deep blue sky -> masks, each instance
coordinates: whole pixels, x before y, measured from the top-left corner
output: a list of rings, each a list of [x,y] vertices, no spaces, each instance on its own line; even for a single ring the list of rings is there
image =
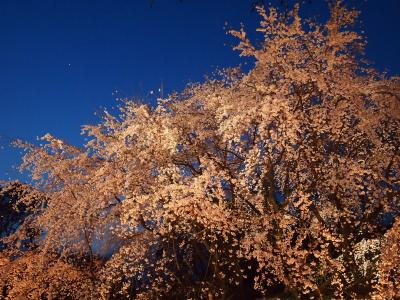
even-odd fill
[[[0,0],[0,137],[0,144],[6,147],[0,150],[0,179],[16,178],[19,174],[11,167],[19,162],[18,150],[7,148],[6,141],[16,138],[32,141],[48,132],[79,145],[82,141],[80,125],[97,122],[94,112],[102,107],[111,107],[116,104],[115,98],[137,96],[150,101],[149,91],[157,91],[162,81],[166,93],[175,90],[179,91],[190,81],[198,81],[218,67],[233,66],[242,61],[230,48],[234,41],[225,34],[224,23],[228,21],[228,25],[237,29],[242,21],[250,31],[256,27],[257,15],[250,10],[251,0],[157,0],[151,5],[149,0],[77,0],[73,1],[51,0],[22,1],[18,0]],[[362,11],[361,19],[368,38],[367,55],[381,71],[387,69],[390,74],[400,74],[400,0],[352,0]],[[313,4],[305,9],[309,11],[320,11],[325,5],[323,0],[312,0]]]

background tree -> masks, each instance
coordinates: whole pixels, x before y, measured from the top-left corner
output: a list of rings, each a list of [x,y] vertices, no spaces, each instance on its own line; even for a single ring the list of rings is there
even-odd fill
[[[33,248],[37,246],[37,240],[40,230],[33,225],[35,217],[34,212],[40,209],[45,203],[45,196],[31,186],[16,181],[14,182],[8,182],[0,183],[0,231],[2,240],[0,240],[0,249],[12,248],[25,249]]]

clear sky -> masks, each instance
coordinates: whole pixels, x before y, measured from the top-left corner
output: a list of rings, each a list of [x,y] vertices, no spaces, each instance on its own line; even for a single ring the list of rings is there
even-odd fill
[[[251,32],[257,25],[257,15],[251,11],[251,0],[82,0],[0,0],[0,147],[0,179],[17,178],[19,174],[11,167],[19,162],[18,151],[7,146],[8,141],[18,138],[34,142],[37,137],[49,132],[79,146],[83,140],[80,134],[80,125],[94,123],[98,120],[93,114],[102,107],[111,107],[117,103],[115,99],[136,96],[152,102],[150,91],[157,92],[162,81],[165,93],[181,90],[189,81],[199,81],[218,67],[234,66],[242,62],[237,54],[231,50],[234,40],[225,34],[224,25],[226,21],[230,27],[238,28],[242,21]],[[388,70],[389,74],[400,74],[400,0],[354,0],[350,2],[362,10],[361,20],[368,39],[367,55],[381,71]],[[304,8],[308,13],[319,12],[325,5],[323,0],[311,0],[312,4]]]

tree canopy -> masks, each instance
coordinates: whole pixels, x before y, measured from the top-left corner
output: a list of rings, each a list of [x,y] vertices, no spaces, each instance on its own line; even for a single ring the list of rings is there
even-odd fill
[[[0,286],[4,298],[59,299],[242,299],[278,297],[286,299],[395,299],[400,297],[400,181],[400,80],[378,72],[364,61],[365,38],[353,28],[359,12],[347,8],[340,0],[330,3],[330,17],[325,24],[303,19],[296,4],[289,13],[282,13],[273,7],[257,9],[262,19],[258,31],[265,37],[261,46],[252,45],[243,28],[229,32],[240,40],[235,49],[242,55],[254,58],[255,65],[248,73],[236,68],[222,70],[202,84],[190,84],[183,92],[160,100],[156,108],[128,100],[121,106],[119,116],[106,112],[101,123],[82,127],[89,140],[81,149],[49,134],[43,137],[44,145],[40,146],[21,141],[17,143],[27,151],[21,168],[30,171],[36,187],[19,200],[32,211],[29,223],[36,235],[30,238],[35,247],[23,247],[14,240],[26,238],[18,229],[4,240],[10,244],[0,254]],[[39,206],[35,200],[39,193],[42,200]]]

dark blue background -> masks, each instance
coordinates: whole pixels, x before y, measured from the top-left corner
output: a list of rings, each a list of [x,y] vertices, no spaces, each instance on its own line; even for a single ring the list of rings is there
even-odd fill
[[[230,27],[239,28],[242,21],[251,33],[256,26],[258,19],[256,13],[251,12],[251,0],[168,0],[156,0],[152,2],[147,0],[78,0],[72,1],[52,0],[21,1],[15,0],[0,0],[0,144],[4,146],[0,151],[0,179],[17,178],[19,174],[11,167],[19,163],[19,151],[6,146],[10,140],[16,138],[32,141],[48,132],[79,145],[84,140],[79,134],[81,125],[96,122],[97,118],[94,114],[101,106],[110,107],[116,104],[115,98],[137,96],[153,102],[162,81],[165,93],[181,89],[190,81],[198,81],[218,67],[234,66],[242,61],[229,47],[236,42],[225,34],[224,25],[227,21]],[[399,35],[400,0],[370,0],[366,1],[352,1],[362,12],[362,26],[368,38],[367,55],[381,72],[386,69],[392,74],[400,74],[400,46]],[[317,12],[324,16],[325,1],[314,0],[302,10],[309,14]],[[156,93],[150,96],[152,90]]]

